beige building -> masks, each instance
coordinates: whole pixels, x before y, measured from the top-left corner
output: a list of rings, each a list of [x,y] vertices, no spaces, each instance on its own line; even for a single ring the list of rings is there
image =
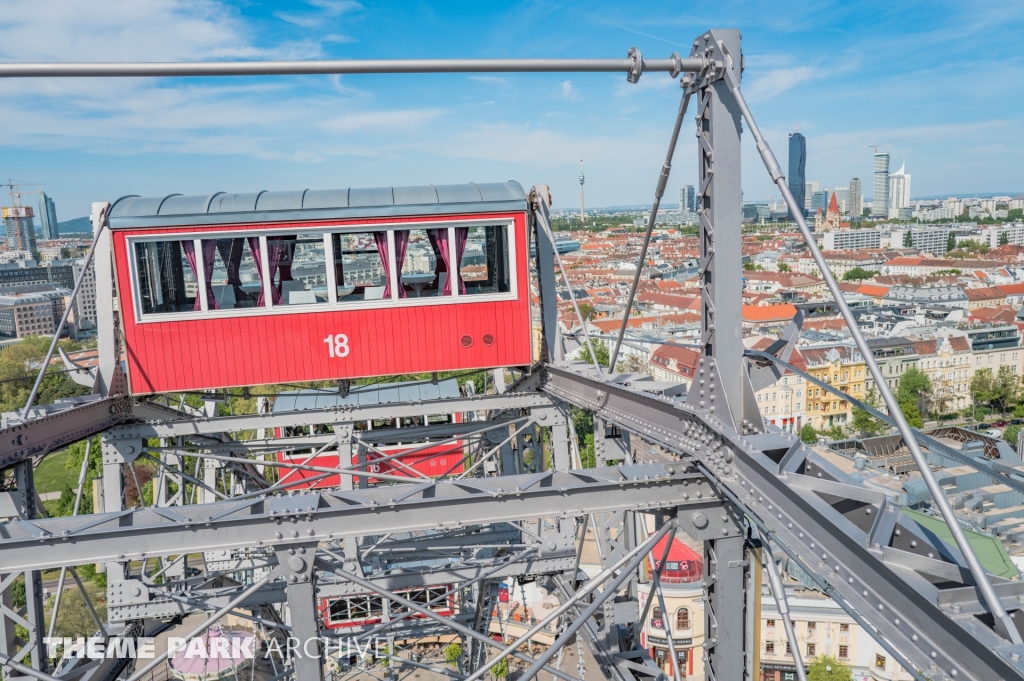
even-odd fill
[[[786,586],[788,603],[801,656],[806,668],[819,656],[830,656],[838,659],[851,667],[854,681],[905,681],[913,678],[863,629],[831,599],[816,591],[807,589],[795,582],[788,582]],[[795,660],[773,597],[768,587],[764,586],[762,592],[760,658],[759,681],[797,681]]]
[[[780,378],[770,386],[754,393],[759,409],[765,422],[777,426],[786,432],[798,433],[806,421],[806,397],[807,383],[802,377],[786,370]],[[803,358],[799,350],[794,350],[788,362],[800,370],[806,370]],[[770,342],[764,341],[754,346],[755,349],[764,349]]]

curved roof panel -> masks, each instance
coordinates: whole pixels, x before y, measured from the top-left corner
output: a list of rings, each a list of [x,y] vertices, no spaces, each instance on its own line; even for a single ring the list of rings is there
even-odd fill
[[[190,196],[175,194],[158,197],[127,196],[118,200],[110,210],[110,225],[112,229],[172,226],[272,222],[297,220],[404,216],[516,211],[527,210],[526,194],[519,183],[511,181],[503,183],[343,189],[211,194]]]

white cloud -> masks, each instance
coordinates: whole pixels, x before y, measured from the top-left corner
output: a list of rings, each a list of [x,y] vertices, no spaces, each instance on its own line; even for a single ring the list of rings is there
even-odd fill
[[[561,82],[560,87],[560,91],[559,98],[569,101],[577,101],[579,98],[579,92],[575,89],[571,80],[566,80]]]
[[[361,4],[352,0],[305,0],[306,4],[314,7],[321,11],[299,12],[289,12],[277,11],[273,12],[274,16],[286,22],[308,29],[315,28],[339,16],[362,8]]]
[[[814,80],[820,76],[820,72],[816,67],[808,66],[796,66],[798,67],[779,68],[760,73],[743,86],[744,96],[747,100],[753,103],[765,101],[796,87]]]
[[[431,108],[423,109],[365,111],[343,116],[324,121],[321,125],[325,129],[333,132],[342,133],[364,130],[392,130],[399,131],[418,126],[431,120],[445,113],[442,109]]]

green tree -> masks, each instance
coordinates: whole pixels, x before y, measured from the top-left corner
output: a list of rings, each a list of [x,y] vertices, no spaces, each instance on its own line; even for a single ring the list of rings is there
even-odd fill
[[[888,424],[873,416],[865,410],[858,407],[854,407],[852,424],[854,429],[863,436],[874,436],[888,428]],[[878,408],[878,394],[873,386],[868,392],[864,400],[865,403],[872,407]]]
[[[454,642],[447,645],[444,650],[445,658],[446,662],[451,665],[456,665],[458,662],[462,654],[462,648],[460,644]]]
[[[1011,425],[1006,427],[1001,438],[1011,445],[1015,450],[1016,448],[1017,442],[1021,427],[1017,425]]]
[[[509,667],[507,658],[502,658],[491,667],[490,672],[496,678],[506,678],[508,675]]]
[[[588,343],[584,342],[579,353],[578,360],[592,365],[595,357],[599,366],[607,367],[610,361],[609,350],[606,344],[598,340],[592,340]],[[594,355],[591,354],[591,349],[593,349]]]
[[[808,681],[852,681],[852,670],[848,665],[836,658],[827,655],[817,657],[809,666],[807,672]]]
[[[778,271],[781,272],[792,272],[791,268],[788,264],[784,263],[779,263],[778,267]]]
[[[903,239],[903,247],[913,247],[912,231],[908,229],[905,233]]]
[[[0,411],[15,411],[24,407],[41,364],[51,341],[50,337],[34,336],[23,339],[18,343],[8,346],[0,356]],[[75,383],[67,374],[59,373],[64,367],[52,363],[47,369],[35,403],[41,405],[49,404],[60,398],[89,394],[89,389]],[[64,340],[58,346],[68,352],[79,350],[82,346],[72,341]]]
[[[629,354],[622,358],[618,363],[615,370],[620,373],[639,373],[648,375],[652,375],[650,363],[638,354]]]
[[[74,473],[76,481],[85,455],[86,445],[86,441],[81,441],[73,444],[68,448],[69,454],[65,464],[66,470],[70,473]],[[102,446],[99,437],[94,437],[90,446],[90,456],[87,474],[88,479],[102,476]]]
[[[988,403],[994,393],[993,391],[994,379],[991,369],[984,368],[975,372],[970,383],[970,391],[975,403]]]
[[[1006,403],[1015,399],[1018,395],[1019,380],[1011,366],[1002,366],[995,375],[987,368],[978,371],[971,380],[970,390],[976,402],[981,402],[994,408],[997,403],[1001,412],[1004,412]]]
[[[580,314],[584,320],[590,319],[594,311],[593,305],[585,302],[578,303]]]
[[[80,591],[76,588],[65,589],[62,596],[60,609],[58,615],[55,630],[55,635],[67,637],[90,636],[95,634],[97,630],[96,624]],[[93,595],[92,600],[99,616],[102,620],[106,620],[106,606]],[[52,603],[46,613],[47,624],[52,614]],[[95,588],[90,589],[87,583],[87,590],[91,593],[95,592]]]
[[[897,392],[897,399],[901,404],[906,401],[913,401],[916,405],[925,397],[929,394],[932,389],[932,384],[930,378],[923,372],[915,367],[910,367],[903,375],[900,379],[899,386]]]
[[[948,252],[956,249],[956,234],[951,230],[948,234],[946,249],[946,252]]]
[[[1015,407],[1012,415],[1016,418],[1024,418],[1024,401]]]
[[[762,271],[764,270],[763,266],[754,263],[749,261],[743,263],[743,269],[749,271]]]
[[[579,444],[581,463],[584,468],[594,468],[596,464],[593,418],[593,412],[573,406],[570,414]]]
[[[843,277],[843,281],[853,281],[868,280],[879,274],[877,271],[866,270],[858,266],[851,269],[846,272]]]
[[[1009,239],[1007,230],[1000,233],[998,241],[998,245],[1002,246],[1009,244]]]
[[[17,611],[26,607],[27,603],[26,586],[24,581],[24,577],[17,577],[12,587],[11,591],[12,597],[12,603]]]
[[[914,401],[901,401],[899,404],[901,412],[902,412],[908,424],[912,427],[919,428],[923,427],[923,420],[916,402]]]
[[[805,444],[812,445],[816,444],[818,440],[818,434],[809,422],[802,427],[800,431],[800,438]]]

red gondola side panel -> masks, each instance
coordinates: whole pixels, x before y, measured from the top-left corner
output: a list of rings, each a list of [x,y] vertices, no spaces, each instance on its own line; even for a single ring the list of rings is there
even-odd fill
[[[518,183],[376,190],[342,190],[345,194],[315,191],[120,200],[111,210],[111,226],[128,373],[132,392],[138,394],[387,375],[527,365],[531,363],[528,224],[525,197]],[[413,203],[397,204],[403,196]]]

